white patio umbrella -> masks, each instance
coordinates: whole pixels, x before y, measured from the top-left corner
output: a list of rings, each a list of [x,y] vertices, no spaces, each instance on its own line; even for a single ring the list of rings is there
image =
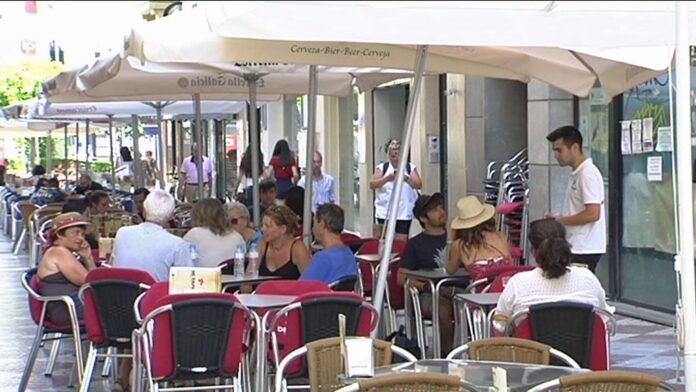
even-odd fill
[[[256,98],[251,106],[256,106],[256,101],[278,100],[281,95],[298,95],[307,93],[306,75],[308,67],[304,65],[295,65],[272,63],[255,64],[245,63],[192,63],[162,64],[141,61],[128,56],[122,57],[117,55],[98,60],[92,65],[63,72],[44,84],[44,92],[52,102],[127,100],[167,100],[187,99],[197,94],[206,99],[247,99],[252,88],[256,88]],[[345,96],[351,94],[354,84],[363,89],[370,89],[378,85],[408,75],[402,71],[378,68],[360,69],[352,67],[322,67],[319,94]],[[212,45],[215,35],[209,33],[200,44],[204,46]],[[258,138],[254,120],[251,125],[252,145],[259,145],[252,141]],[[258,201],[255,196],[254,223],[259,224]],[[258,173],[254,173],[254,185],[258,182]],[[258,156],[254,168],[258,171]],[[199,193],[202,197],[203,188],[199,186]],[[259,150],[253,148],[254,154]],[[252,110],[251,117],[256,115]],[[258,192],[256,184],[253,188]]]

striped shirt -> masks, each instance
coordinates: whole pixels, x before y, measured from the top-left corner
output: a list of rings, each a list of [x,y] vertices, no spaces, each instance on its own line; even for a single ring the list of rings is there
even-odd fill
[[[313,177],[312,180],[312,191],[313,195],[312,206],[312,211],[315,212],[320,205],[328,203],[336,203],[335,180],[331,175],[324,173],[319,178]],[[306,179],[304,175],[297,184],[304,189]]]

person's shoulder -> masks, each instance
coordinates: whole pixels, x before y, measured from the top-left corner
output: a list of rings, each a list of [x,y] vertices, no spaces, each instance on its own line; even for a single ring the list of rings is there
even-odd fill
[[[593,283],[595,282],[599,282],[595,274],[588,268],[580,266],[569,266],[569,271],[571,275],[580,279],[590,281]]]
[[[52,246],[44,252],[44,257],[49,258],[62,258],[70,256],[72,256],[72,253],[66,248],[62,246]]]

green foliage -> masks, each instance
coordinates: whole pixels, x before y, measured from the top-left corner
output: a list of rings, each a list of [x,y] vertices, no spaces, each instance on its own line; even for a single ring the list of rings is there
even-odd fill
[[[634,119],[653,118],[653,133],[656,134],[658,127],[669,126],[669,116],[665,107],[661,104],[652,102],[648,102],[642,107],[634,114]]]
[[[111,171],[111,164],[110,162],[102,161],[94,161],[90,163],[92,171],[94,172],[105,173],[110,173]]]
[[[0,66],[0,98],[0,106],[5,106],[29,99],[38,97],[41,91],[41,84],[62,70],[63,64],[57,62],[43,61],[25,61],[19,64]]]

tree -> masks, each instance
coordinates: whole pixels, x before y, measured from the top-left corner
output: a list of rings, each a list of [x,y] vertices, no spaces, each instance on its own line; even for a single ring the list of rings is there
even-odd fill
[[[0,99],[0,107],[2,107],[39,96],[42,90],[41,84],[48,79],[54,76],[64,68],[63,64],[57,62],[32,60],[28,60],[17,64],[0,66]]]

